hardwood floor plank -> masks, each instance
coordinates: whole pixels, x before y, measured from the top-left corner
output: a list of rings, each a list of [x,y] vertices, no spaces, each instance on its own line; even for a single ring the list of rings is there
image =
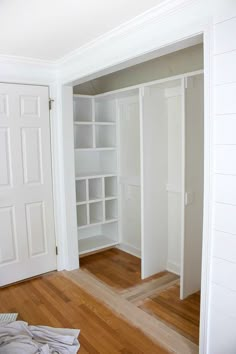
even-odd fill
[[[198,293],[192,295],[184,300],[179,300],[179,285],[175,285],[169,288],[158,294],[145,299],[145,301],[141,304],[139,304],[139,307],[148,313],[163,321],[184,336],[192,341],[197,344],[199,343],[199,329],[200,307],[200,294]]]
[[[76,270],[69,272],[65,272],[65,276],[73,281],[91,295],[96,294],[96,299],[107,306],[113,311],[129,321],[132,324],[137,327],[155,341],[157,340],[161,345],[166,347],[173,352],[183,354],[198,353],[198,347],[186,338],[181,336],[176,332],[162,322],[149,315],[127,300],[122,297],[119,293],[96,278],[96,277],[81,270]],[[123,329],[119,330],[123,331]]]
[[[39,324],[60,327],[78,328],[81,329],[80,341],[81,347],[78,354],[115,354],[119,353],[128,354],[141,354],[145,353],[158,354],[165,354],[169,352],[146,336],[138,329],[128,323],[123,319],[114,314],[113,312],[86,292],[73,282],[68,279],[60,272],[57,272],[47,275],[4,288],[0,290],[0,312],[19,312],[19,319],[35,325]]]
[[[134,256],[115,248],[113,248],[108,250],[80,258],[80,263],[81,269],[88,271],[106,284],[121,292],[126,290],[132,287],[148,282],[153,279],[157,279],[163,275],[168,273],[167,272],[163,272],[156,275],[148,278],[144,280],[141,279],[141,260]]]
[[[84,257],[80,260],[81,268],[101,281],[106,285],[110,287],[123,297],[134,304],[147,313],[164,322],[179,333],[197,344],[199,340],[200,299],[200,293],[195,294],[184,301],[180,301],[180,290],[179,286],[172,286],[179,281],[177,276],[167,272],[163,272],[156,275],[145,280],[141,280],[141,263],[140,259],[115,248]]]

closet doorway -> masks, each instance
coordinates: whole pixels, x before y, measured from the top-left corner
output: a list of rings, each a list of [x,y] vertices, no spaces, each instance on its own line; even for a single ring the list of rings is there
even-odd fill
[[[198,293],[198,302],[201,283],[201,267],[203,216],[204,112],[204,83],[203,70],[199,69],[153,80],[144,79],[141,83],[114,89],[108,81],[110,75],[74,87],[74,111],[75,181],[76,205],[78,232],[78,250],[82,269],[87,269],[102,279],[106,277],[105,273],[111,275],[113,286],[116,278],[118,286],[120,266],[127,269],[126,280],[130,277],[131,287],[145,283],[150,280],[159,282],[159,277],[168,276],[171,283],[179,280],[178,294],[177,298],[183,300],[192,295]],[[110,90],[99,93],[99,85],[105,81]],[[186,53],[185,62],[192,60]]]

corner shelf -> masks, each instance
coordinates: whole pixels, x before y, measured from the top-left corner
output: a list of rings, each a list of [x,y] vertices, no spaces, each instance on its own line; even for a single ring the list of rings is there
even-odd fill
[[[94,147],[96,148],[90,147],[92,148],[75,148],[75,151],[109,151],[116,150],[116,147]]]
[[[99,225],[103,225],[113,223],[118,222],[118,218],[109,218],[111,219],[107,219],[104,221],[97,222],[95,223],[89,224],[78,226],[78,230],[79,230],[83,229],[88,228]]]
[[[91,96],[78,95],[74,95],[74,138],[76,177],[75,175],[76,193],[77,227],[78,233],[79,254],[82,254],[114,245],[118,244],[118,218],[117,207],[118,203],[117,198],[117,172],[116,121],[116,104],[115,100],[104,100],[96,99]]]
[[[115,126],[116,124],[116,122],[110,121],[112,122],[107,121],[109,122],[103,121],[99,122],[95,121],[74,121],[74,125],[93,125],[108,126]]]
[[[110,247],[114,246],[118,244],[118,242],[111,239],[103,235],[95,235],[97,236],[92,236],[88,238],[79,240],[79,245],[80,255],[86,254],[86,253],[95,251],[109,247]]]
[[[100,171],[96,171],[98,172],[82,173],[75,177],[76,182],[78,180],[88,179],[104,177],[115,177],[118,175],[115,173],[103,173]]]

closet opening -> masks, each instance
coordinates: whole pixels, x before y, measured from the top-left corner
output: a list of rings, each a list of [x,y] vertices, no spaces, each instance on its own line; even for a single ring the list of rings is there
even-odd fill
[[[76,211],[78,231],[78,252],[81,267],[146,312],[166,323],[187,338],[198,344],[200,301],[202,239],[203,223],[204,125],[204,97],[203,44],[195,45],[77,85],[73,87],[75,176]]]

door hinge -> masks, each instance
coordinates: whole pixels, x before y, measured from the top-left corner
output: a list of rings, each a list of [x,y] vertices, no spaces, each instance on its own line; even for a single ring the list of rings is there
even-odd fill
[[[52,108],[52,102],[54,102],[54,99],[51,99],[50,97],[49,102],[49,110],[53,109]]]
[[[56,255],[58,255],[58,246],[56,246]]]

